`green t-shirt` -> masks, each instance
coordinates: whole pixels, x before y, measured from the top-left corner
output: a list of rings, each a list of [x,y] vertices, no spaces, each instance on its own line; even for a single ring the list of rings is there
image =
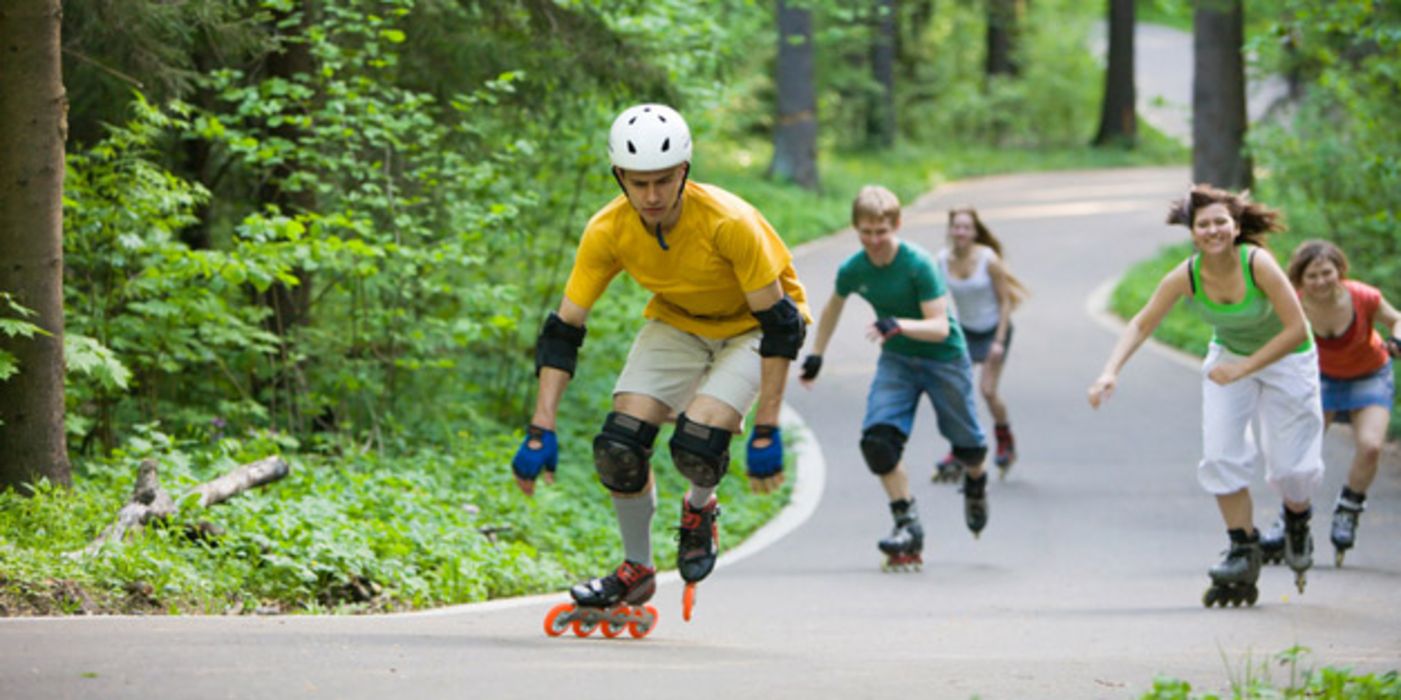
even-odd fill
[[[946,283],[937,271],[929,253],[913,243],[901,241],[894,259],[884,267],[876,267],[863,250],[851,256],[839,267],[836,283],[836,293],[844,298],[855,292],[871,304],[878,318],[889,317],[921,319],[925,317],[920,304],[947,295]],[[901,334],[888,339],[883,346],[885,350],[904,355],[952,361],[967,352],[966,343],[959,325],[949,317],[950,333],[944,341],[937,343],[923,341]]]
[[[1252,355],[1283,330],[1283,325],[1268,297],[1256,286],[1250,264],[1252,252],[1260,249],[1241,244],[1238,249],[1245,280],[1245,294],[1241,301],[1233,304],[1221,304],[1211,301],[1203,290],[1200,275],[1200,256],[1194,255],[1189,262],[1191,293],[1187,300],[1187,307],[1214,329],[1212,341],[1241,356]],[[1292,352],[1306,352],[1314,346],[1311,331],[1303,342]]]

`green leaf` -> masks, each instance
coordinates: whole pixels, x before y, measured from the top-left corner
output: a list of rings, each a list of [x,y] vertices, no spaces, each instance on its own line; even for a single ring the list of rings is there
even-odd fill
[[[64,352],[68,372],[88,376],[97,380],[104,388],[123,390],[128,388],[131,376],[130,370],[117,358],[116,354],[95,339],[82,335],[70,332],[64,335]]]

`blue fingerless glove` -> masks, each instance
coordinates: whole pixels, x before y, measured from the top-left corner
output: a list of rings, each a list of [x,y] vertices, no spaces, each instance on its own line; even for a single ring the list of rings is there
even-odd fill
[[[747,472],[749,476],[757,478],[765,478],[773,476],[781,472],[784,465],[782,441],[780,430],[777,426],[769,425],[756,425],[747,446]],[[761,448],[755,447],[755,440],[771,438],[772,442],[768,446]]]
[[[555,472],[558,460],[558,444],[555,432],[535,425],[530,425],[525,436],[512,461],[512,469],[516,476],[525,480],[535,480],[542,470]],[[533,450],[529,444],[531,440],[540,440],[541,447]]]

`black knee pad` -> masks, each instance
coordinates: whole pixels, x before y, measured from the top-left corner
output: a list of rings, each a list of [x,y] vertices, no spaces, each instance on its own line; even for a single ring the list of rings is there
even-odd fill
[[[984,462],[988,449],[985,447],[963,447],[953,446],[951,451],[954,457],[965,466],[970,467],[976,467],[980,465]]]
[[[729,445],[732,435],[730,431],[694,422],[683,413],[678,416],[675,430],[669,444],[673,461],[680,473],[697,486],[704,488],[714,488],[727,472],[729,460]]]
[[[900,461],[907,436],[895,426],[888,424],[877,424],[864,431],[860,444],[862,453],[870,470],[877,475],[883,476],[893,471]]]
[[[602,431],[595,437],[593,445],[596,470],[603,485],[612,491],[633,494],[641,492],[647,485],[650,469],[649,462],[653,444],[658,432],[658,426],[623,413],[611,412],[606,419]]]

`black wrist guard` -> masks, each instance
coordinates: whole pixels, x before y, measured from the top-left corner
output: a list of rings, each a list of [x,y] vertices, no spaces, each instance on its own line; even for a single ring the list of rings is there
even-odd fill
[[[760,324],[763,333],[760,345],[760,357],[782,357],[792,360],[796,358],[805,338],[805,322],[794,301],[786,295],[767,310],[754,313]]]
[[[801,379],[806,380],[814,380],[818,375],[822,366],[823,360],[822,355],[810,354],[804,360],[802,367]]]
[[[577,361],[577,355],[586,335],[586,327],[571,325],[559,317],[557,313],[551,312],[544,324],[537,341],[535,352],[536,376],[538,377],[543,367],[552,367],[566,372],[573,377]]]
[[[889,338],[901,332],[900,326],[897,320],[893,317],[884,317],[879,319],[875,322],[875,326],[878,332],[885,338]]]

